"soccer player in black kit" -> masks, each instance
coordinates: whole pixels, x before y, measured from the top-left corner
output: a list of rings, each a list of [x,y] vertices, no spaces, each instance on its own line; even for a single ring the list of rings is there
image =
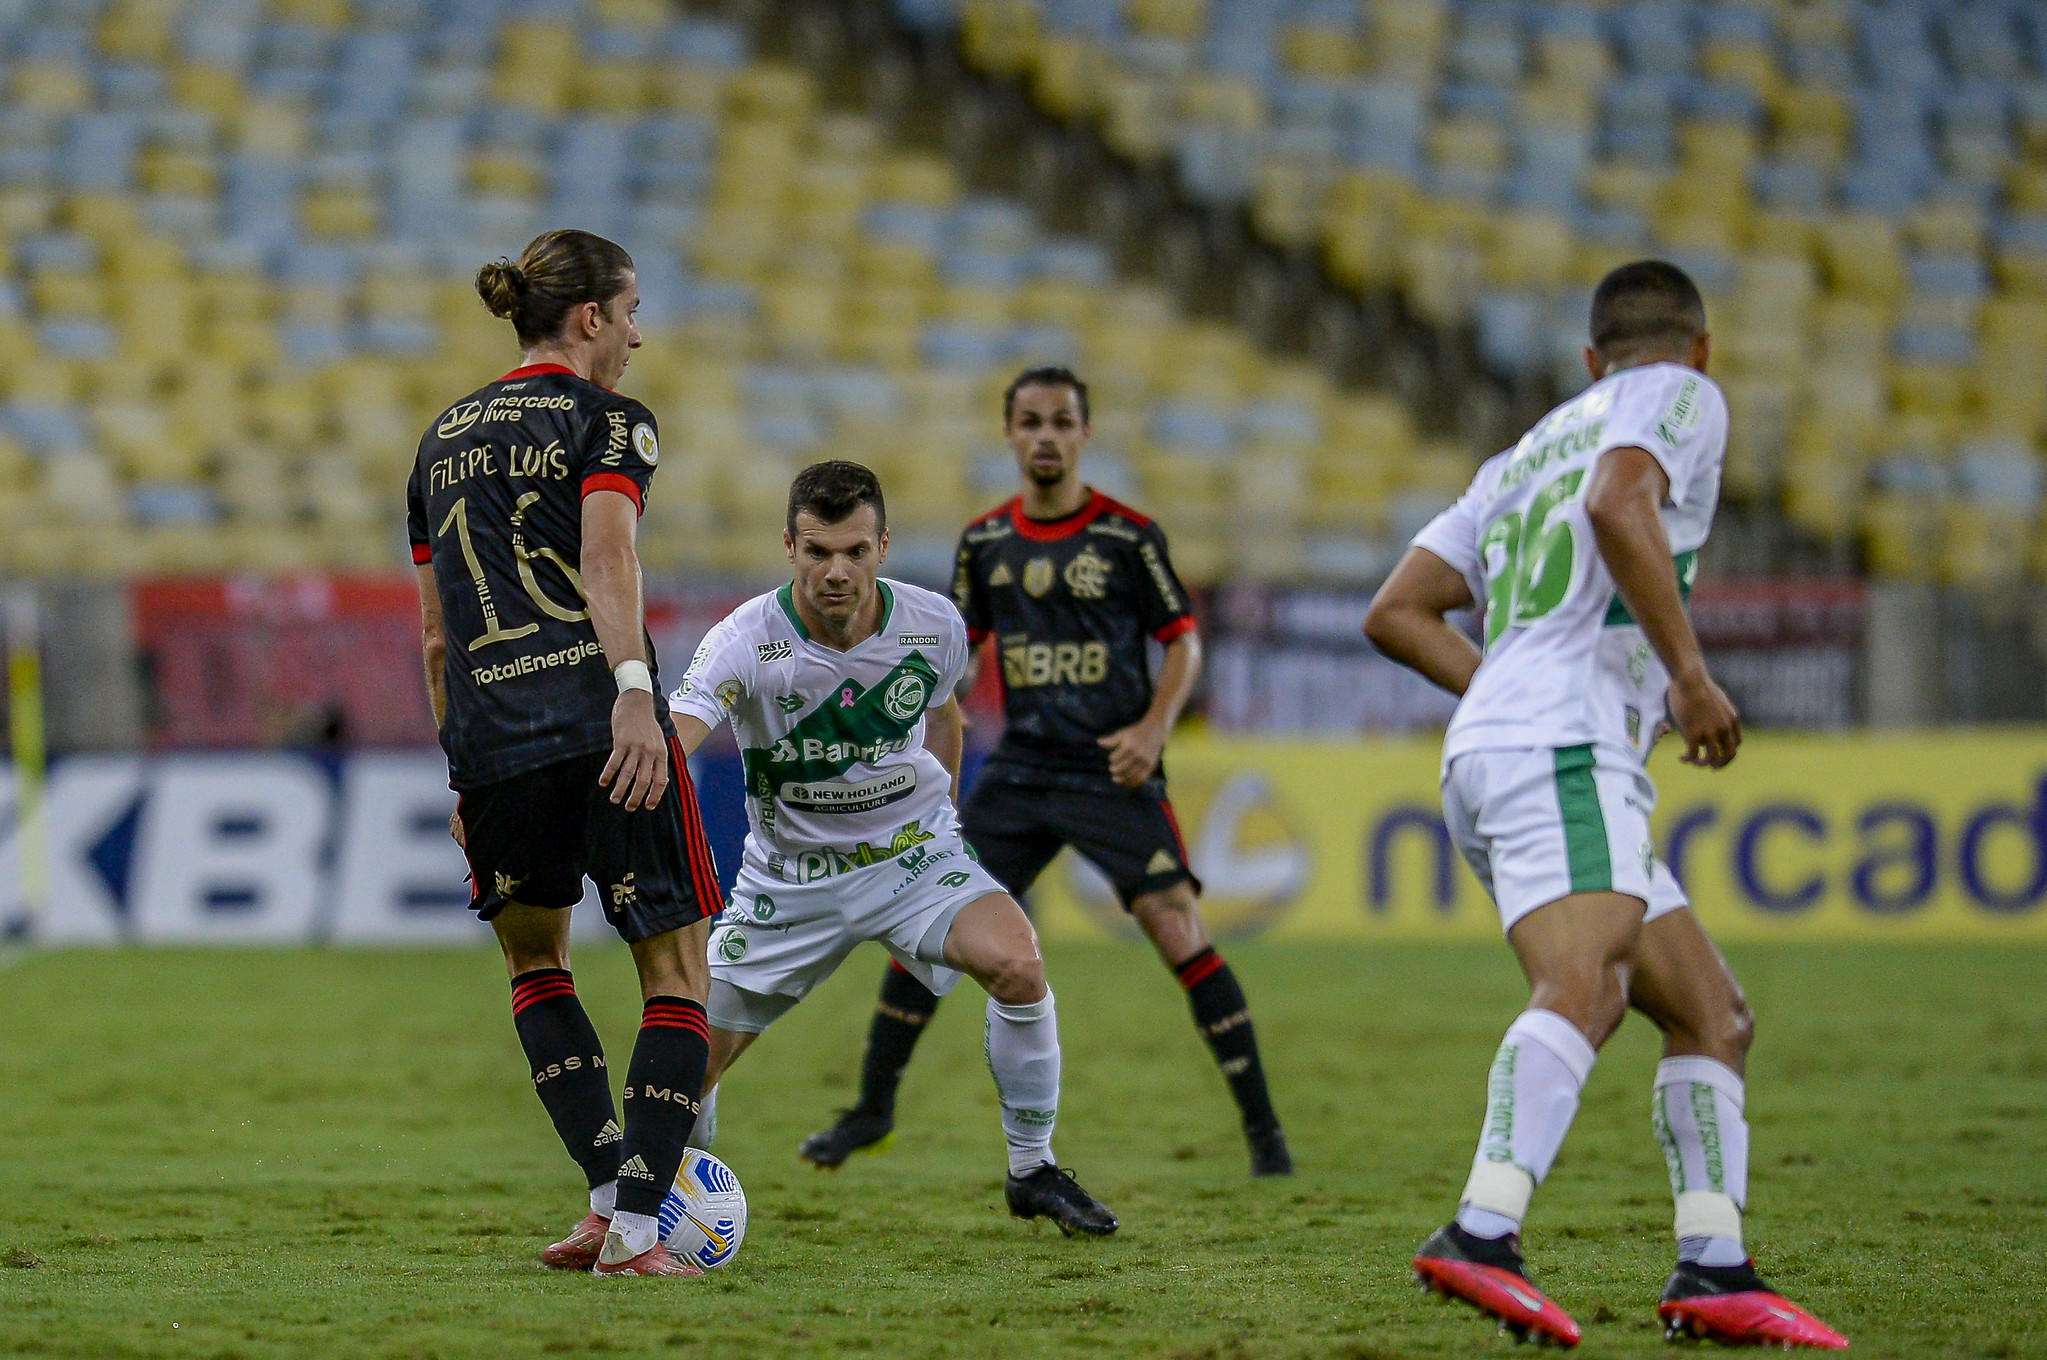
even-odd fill
[[[472,908],[495,929],[511,979],[513,1018],[539,1097],[590,1186],[590,1214],[542,1254],[544,1265],[605,1275],[701,1275],[661,1245],[657,1216],[694,1128],[708,1054],[708,921],[722,906],[716,871],[656,673],[635,547],[637,519],[660,456],[655,420],[641,404],[612,391],[639,341],[634,264],[620,246],[573,229],[539,236],[517,261],[484,265],[476,287],[493,314],[512,321],[524,354],[516,369],[446,409],[422,438],[408,488],[408,529],[421,592],[427,683],[459,805],[450,826],[472,866]],[[614,1111],[603,1047],[576,994],[569,963],[570,912],[589,875],[609,922],[630,945],[643,992],[643,1018],[626,1076],[623,1124]]]
[[[1022,494],[966,527],[956,557],[954,594],[975,643],[993,635],[1003,682],[1006,728],[962,811],[963,830],[981,863],[1019,899],[1065,844],[1100,868],[1187,992],[1196,1025],[1217,1060],[1242,1114],[1254,1176],[1290,1175],[1293,1164],[1271,1103],[1245,996],[1232,971],[1210,942],[1197,905],[1198,888],[1166,790],[1161,751],[1199,673],[1200,645],[1189,603],[1171,567],[1164,535],[1147,517],[1084,485],[1077,467],[1090,432],[1086,384],[1064,367],[1043,367],[1021,373],[1005,394],[1004,431],[1022,473]],[[802,1156],[827,1169],[890,1137],[901,1074],[938,998],[901,968],[890,966],[870,1029],[859,1103],[801,1146]],[[1165,646],[1156,682],[1148,669],[1147,641]]]

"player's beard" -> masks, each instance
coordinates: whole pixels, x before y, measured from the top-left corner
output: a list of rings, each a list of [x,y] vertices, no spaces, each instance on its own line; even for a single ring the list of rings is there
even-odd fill
[[[1068,476],[1068,470],[1063,463],[1055,466],[1027,463],[1025,475],[1037,487],[1047,489],[1056,487],[1064,482]]]

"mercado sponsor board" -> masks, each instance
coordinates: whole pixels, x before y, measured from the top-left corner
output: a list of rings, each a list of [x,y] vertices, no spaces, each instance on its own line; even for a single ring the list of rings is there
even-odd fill
[[[49,943],[484,943],[489,933],[467,912],[466,864],[446,833],[453,802],[440,754],[428,750],[325,758],[273,753],[73,757],[54,768],[47,799],[48,902],[34,928]],[[1659,851],[1682,877],[1702,918],[1722,940],[2047,940],[2047,728],[1929,735],[1752,735],[1732,768],[1715,773],[1682,766],[1667,740],[1650,764],[1662,791],[1655,823]],[[1444,833],[1437,787],[1438,742],[1426,738],[1319,742],[1185,736],[1168,751],[1173,798],[1214,931],[1222,938],[1476,940],[1498,937],[1496,913]],[[1112,896],[1067,856],[1041,878],[1032,905],[1048,937],[1097,937],[1128,928]],[[711,840],[729,879],[743,823],[737,762],[728,752],[702,754],[691,763]],[[22,839],[11,774],[0,766],[0,929],[25,920],[20,881]],[[588,898],[577,929],[609,934]]]
[[[1725,940],[2047,940],[2047,728],[1915,735],[1752,733],[1732,767],[1718,773],[1684,766],[1667,738],[1649,766],[1661,792],[1654,825],[1660,854],[1678,872],[1707,928]],[[1271,741],[1199,736],[1174,741],[1167,756],[1173,798],[1194,868],[1206,884],[1205,911],[1218,934],[1286,938],[1485,939],[1500,933],[1493,905],[1451,844],[1440,815],[1438,739]],[[1128,929],[1105,884],[1068,854],[1042,879],[1034,909],[1047,936],[1091,935]]]

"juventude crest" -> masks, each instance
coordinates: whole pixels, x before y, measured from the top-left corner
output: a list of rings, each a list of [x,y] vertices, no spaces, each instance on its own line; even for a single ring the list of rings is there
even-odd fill
[[[910,721],[923,711],[929,692],[927,684],[921,675],[910,673],[899,676],[888,688],[883,697],[883,706],[890,716],[904,722]]]
[[[1085,548],[1069,562],[1062,576],[1074,597],[1085,599],[1103,599],[1106,594],[1106,583],[1111,571],[1110,562],[1098,555],[1091,546]]]
[[[1042,597],[1053,586],[1056,571],[1050,558],[1040,557],[1032,560],[1025,566],[1022,583],[1025,592],[1033,598]]]

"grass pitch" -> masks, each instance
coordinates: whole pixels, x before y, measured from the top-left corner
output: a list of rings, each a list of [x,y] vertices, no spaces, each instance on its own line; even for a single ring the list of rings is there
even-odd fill
[[[526,1081],[495,956],[473,953],[120,951],[29,956],[0,975],[0,1353],[103,1357],[729,1355],[1332,1357],[1459,1356],[1512,1350],[1475,1313],[1421,1296],[1408,1281],[1407,1255],[1452,1209],[1479,1124],[1487,1060],[1525,994],[1505,948],[1235,946],[1301,1173],[1291,1181],[1251,1183],[1226,1096],[1169,976],[1135,946],[1051,949],[1067,1059],[1057,1151],[1125,1222],[1111,1241],[1068,1241],[1003,1213],[1001,1143],[974,995],[949,999],[908,1078],[895,1149],[827,1176],[797,1162],[794,1145],[850,1098],[880,957],[868,949],[752,1051],[725,1087],[719,1152],[740,1172],[752,1203],[749,1239],[733,1265],[702,1281],[601,1281],[537,1270],[535,1253],[581,1214],[581,1187]],[[2047,950],[1802,947],[1734,952],[1761,1019],[1748,1103],[1755,1133],[1750,1236],[1766,1273],[1876,1357],[2047,1355]],[[1668,1186],[1647,1117],[1654,1033],[1636,1017],[1607,1050],[1527,1234],[1537,1280],[1586,1326],[1586,1355],[1667,1355],[1651,1310],[1671,1257]],[[621,1071],[638,1010],[627,955],[614,947],[579,958],[580,987]]]

